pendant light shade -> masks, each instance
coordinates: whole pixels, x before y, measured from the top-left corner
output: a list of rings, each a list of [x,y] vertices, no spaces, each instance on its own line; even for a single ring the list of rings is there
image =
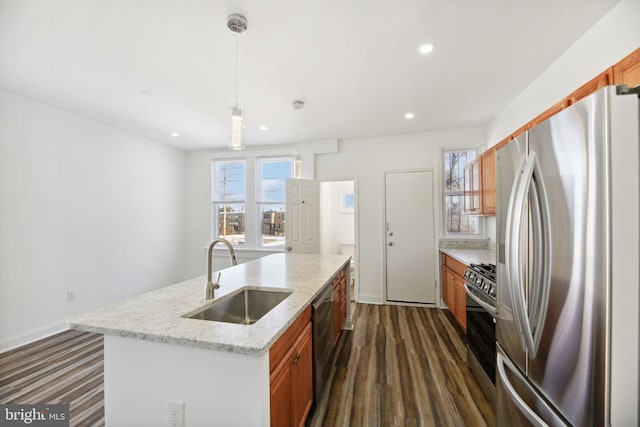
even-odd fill
[[[229,147],[233,150],[241,150],[245,149],[244,140],[243,115],[242,106],[237,105],[232,108],[231,127],[231,139]]]

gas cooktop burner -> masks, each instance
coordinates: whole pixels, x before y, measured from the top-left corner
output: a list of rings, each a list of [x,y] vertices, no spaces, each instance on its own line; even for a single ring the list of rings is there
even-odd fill
[[[470,264],[464,274],[467,283],[473,286],[477,290],[488,296],[491,300],[495,301],[496,295],[496,266],[493,264]]]
[[[496,280],[496,266],[493,264],[472,264],[471,263],[470,268],[488,278],[495,282]]]

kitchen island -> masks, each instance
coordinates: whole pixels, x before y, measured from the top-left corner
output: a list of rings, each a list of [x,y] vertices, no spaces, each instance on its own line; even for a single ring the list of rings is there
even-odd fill
[[[219,289],[215,291],[216,301],[243,288],[290,290],[291,294],[255,323],[248,325],[184,318],[213,302],[203,300],[206,280],[204,276],[166,287],[93,310],[68,319],[69,328],[105,334],[105,419],[107,425],[166,425],[169,402],[184,402],[185,421],[189,425],[270,425],[270,380],[269,349],[307,308],[340,270],[348,271],[349,257],[340,255],[276,254],[222,270]],[[351,326],[351,315],[347,304],[345,328]]]

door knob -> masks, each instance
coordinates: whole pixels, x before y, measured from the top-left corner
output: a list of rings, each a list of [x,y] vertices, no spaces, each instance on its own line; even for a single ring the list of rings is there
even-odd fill
[[[389,246],[393,246],[393,242],[389,242],[388,245]]]

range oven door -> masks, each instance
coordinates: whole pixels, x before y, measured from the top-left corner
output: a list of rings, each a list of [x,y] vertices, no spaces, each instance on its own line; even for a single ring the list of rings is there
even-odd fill
[[[496,375],[496,354],[495,331],[495,321],[493,315],[486,310],[484,305],[491,307],[490,301],[482,301],[482,296],[468,284],[464,284],[467,292],[466,303],[467,327],[467,342],[469,350],[481,367],[493,386],[495,387]]]

